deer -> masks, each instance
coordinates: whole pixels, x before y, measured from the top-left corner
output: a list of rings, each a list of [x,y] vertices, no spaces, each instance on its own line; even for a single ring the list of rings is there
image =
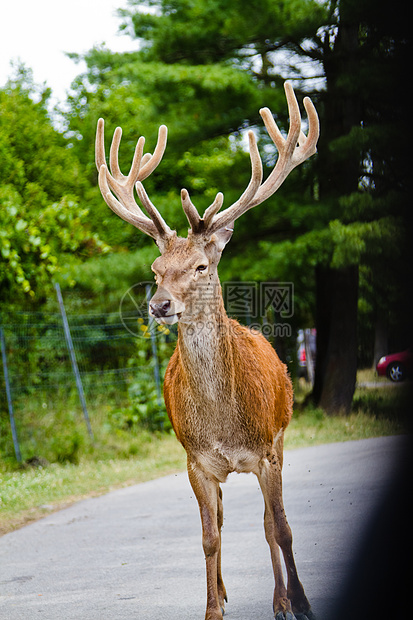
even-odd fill
[[[293,408],[293,388],[286,365],[281,362],[274,348],[259,331],[248,328],[226,314],[217,268],[223,251],[232,236],[235,220],[273,195],[293,169],[315,154],[319,133],[318,115],[310,98],[305,97],[303,103],[308,119],[307,135],[302,131],[300,110],[292,85],[286,81],[284,86],[289,112],[289,128],[287,136],[283,136],[268,108],[261,109],[260,114],[267,131],[278,151],[277,163],[263,182],[263,168],[254,132],[248,131],[251,176],[248,186],[236,202],[222,210],[224,196],[220,191],[201,218],[186,189],[181,189],[181,202],[190,226],[187,238],[179,237],[167,224],[148,196],[142,183],[159,165],[166,147],[167,127],[161,124],[153,154],[143,154],[145,138],[139,137],[128,176],[121,174],[118,159],[122,130],[118,126],[114,133],[109,155],[110,171],[106,162],[103,118],[98,120],[96,139],[96,161],[100,191],[106,203],[118,216],[153,238],[161,253],[152,264],[157,290],[149,302],[149,315],[161,325],[178,324],[177,343],[164,376],[164,402],[174,433],[186,452],[188,478],[199,506],[206,571],[206,620],[223,620],[227,595],[221,572],[221,531],[223,524],[223,498],[221,486],[232,472],[256,474],[264,500],[264,533],[269,546],[275,582],[272,611],[276,620],[311,620],[315,618],[298,576],[292,549],[292,532],[285,514],[282,493],[282,474],[284,433],[291,419]],[[283,578],[280,549],[286,566],[287,587]],[[136,203],[134,189],[145,212]]]

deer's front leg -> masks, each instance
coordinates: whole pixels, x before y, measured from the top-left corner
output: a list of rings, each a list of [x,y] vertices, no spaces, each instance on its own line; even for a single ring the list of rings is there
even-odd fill
[[[221,570],[221,531],[223,524],[223,510],[222,491],[220,487],[218,489],[218,507],[217,512],[218,528],[220,536],[220,540],[218,556],[217,568],[218,568],[217,572],[218,588],[219,601],[221,609],[224,615],[225,609],[225,603],[228,599],[227,598],[226,590],[223,582]]]
[[[220,604],[220,598],[218,590],[218,577],[220,554],[220,533],[218,523],[219,484],[216,480],[209,477],[199,468],[192,462],[188,460],[188,474],[191,485],[198,501],[202,525],[202,541],[206,564],[207,592],[207,603],[205,620],[223,620],[223,611]]]

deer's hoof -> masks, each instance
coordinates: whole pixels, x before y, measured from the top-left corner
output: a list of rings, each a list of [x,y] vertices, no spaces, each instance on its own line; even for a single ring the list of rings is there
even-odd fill
[[[297,613],[295,614],[289,611],[285,612],[279,611],[275,616],[275,620],[316,620],[316,617],[310,609],[308,612],[304,613]]]
[[[309,611],[308,611],[304,613],[296,613],[295,616],[296,620],[316,620],[316,617],[310,609]]]
[[[281,612],[277,612],[275,616],[275,620],[297,620],[293,613],[288,611],[287,612],[279,611]]]

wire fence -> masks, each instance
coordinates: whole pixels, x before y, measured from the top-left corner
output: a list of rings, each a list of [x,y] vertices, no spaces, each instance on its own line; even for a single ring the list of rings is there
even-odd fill
[[[0,386],[0,453],[9,457],[13,454],[18,461],[27,460],[27,455],[35,455],[47,444],[56,447],[48,449],[53,458],[70,458],[79,437],[79,425],[88,432],[90,442],[94,440],[94,430],[109,423],[99,412],[109,408],[122,410],[112,416],[112,423],[117,418],[117,424],[127,426],[143,423],[152,430],[167,429],[168,422],[161,396],[162,375],[174,347],[177,332],[151,322],[147,314],[148,301],[152,295],[153,282],[134,285],[122,296],[118,311],[109,313],[67,314],[59,285],[55,285],[59,311],[52,313],[21,312],[1,317],[0,330],[3,371]],[[224,301],[229,315],[238,318],[252,329],[259,329],[282,353],[289,341],[295,343],[289,319],[293,316],[293,283],[255,282],[227,282],[223,284]],[[203,292],[199,304],[211,303]]]
[[[77,412],[82,411],[89,435],[93,441],[93,421],[90,417],[90,410],[94,410],[98,404],[125,405],[129,388],[135,382],[154,385],[160,399],[161,382],[156,338],[151,338],[153,327],[146,325],[148,339],[136,337],[136,330],[143,321],[135,312],[110,313],[66,315],[60,291],[57,286],[56,290],[60,305],[60,313],[19,312],[1,319],[0,330],[3,371],[1,381],[0,450],[9,454],[11,441],[17,461],[25,460],[19,445],[32,446],[25,451],[35,453],[47,434],[47,426],[54,421],[56,404],[60,403],[61,408]],[[134,331],[124,326],[128,324],[137,326]],[[77,415],[77,425],[82,423],[81,417]]]

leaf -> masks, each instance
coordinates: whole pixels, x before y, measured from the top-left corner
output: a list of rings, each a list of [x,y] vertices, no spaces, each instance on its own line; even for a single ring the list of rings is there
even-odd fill
[[[21,219],[20,219],[16,222],[15,227],[16,231],[19,232],[24,230],[27,228],[28,224],[25,220]]]

